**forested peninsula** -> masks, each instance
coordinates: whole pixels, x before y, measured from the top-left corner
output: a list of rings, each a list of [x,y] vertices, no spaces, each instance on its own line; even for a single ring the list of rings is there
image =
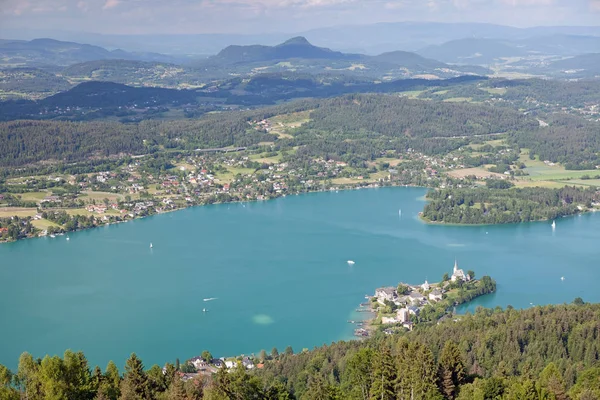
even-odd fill
[[[578,297],[572,305],[549,306],[518,310],[509,306],[506,310],[478,308],[474,315],[470,314],[435,325],[423,325],[410,332],[389,335],[379,334],[368,340],[335,343],[295,354],[291,347],[280,353],[274,348],[269,355],[264,351],[253,358],[259,367],[246,370],[246,358],[240,357],[227,367],[207,351],[197,358],[204,367],[196,373],[191,361],[145,368],[141,360],[134,354],[127,360],[122,374],[112,361],[104,371],[97,367],[91,369],[83,353],[68,351],[61,357],[49,356],[39,359],[27,353],[22,354],[16,372],[0,366],[0,398],[4,400],[43,400],[47,399],[114,400],[279,399],[358,399],[432,399],[482,400],[486,399],[529,400],[567,399],[588,400],[600,398],[600,341],[600,305],[585,304]],[[208,373],[206,368],[213,368],[217,373]]]
[[[503,189],[496,188],[503,183],[488,181],[488,188],[468,188],[431,191],[426,195],[429,201],[421,215],[425,221],[437,223],[464,224],[495,224],[514,223],[547,220],[551,220],[592,210],[600,203],[600,193],[594,188],[585,189],[566,186],[560,189],[540,188],[514,188],[507,186]]]

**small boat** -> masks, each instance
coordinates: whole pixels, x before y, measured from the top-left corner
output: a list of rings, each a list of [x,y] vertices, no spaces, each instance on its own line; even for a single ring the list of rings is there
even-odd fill
[[[66,237],[66,240],[69,241],[71,239],[68,237]]]
[[[402,215],[402,211],[403,210],[399,209],[399,214],[400,218]]]
[[[212,301],[218,299],[216,298],[206,298],[202,300],[205,302]]]
[[[56,236],[53,234],[50,235],[51,238],[55,238]]]
[[[565,280],[564,275],[562,278],[561,276],[561,281],[564,281]]]
[[[206,308],[203,308],[202,310],[204,313],[208,311]]]
[[[152,248],[153,248],[153,244],[151,242],[149,247]]]
[[[350,265],[354,265],[356,263],[354,261],[350,260],[349,260],[346,262]]]
[[[556,224],[555,221],[553,221],[551,226],[553,227],[551,228],[556,228]]]

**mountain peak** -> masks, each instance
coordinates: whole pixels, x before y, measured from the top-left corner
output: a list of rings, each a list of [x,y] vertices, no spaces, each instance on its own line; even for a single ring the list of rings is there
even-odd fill
[[[281,44],[280,46],[291,45],[306,45],[311,46],[311,44],[306,38],[302,36],[298,36],[290,39]]]

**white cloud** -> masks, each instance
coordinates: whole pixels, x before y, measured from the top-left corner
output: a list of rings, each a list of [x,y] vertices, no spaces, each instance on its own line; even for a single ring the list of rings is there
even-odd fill
[[[119,5],[120,4],[120,0],[106,0],[105,3],[102,8],[106,10],[109,9],[111,9]]]

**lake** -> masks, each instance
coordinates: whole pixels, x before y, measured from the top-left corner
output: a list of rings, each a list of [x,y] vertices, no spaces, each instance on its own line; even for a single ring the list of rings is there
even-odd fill
[[[476,300],[467,310],[477,305],[527,307],[534,305],[569,302],[578,296],[589,302],[599,302],[600,213],[559,220],[554,231],[548,222],[513,225],[467,227],[426,225],[418,219],[426,189],[414,188],[385,188],[293,196],[265,202],[197,207],[130,222],[70,234],[71,237],[41,238],[0,245],[0,315],[3,336],[0,345],[0,362],[14,369],[23,350],[38,356],[63,353],[65,349],[83,350],[92,364],[104,367],[111,358],[121,367],[131,352],[136,352],[147,366],[191,358],[206,349],[220,357],[293,346],[295,351],[352,337],[353,327],[347,320],[362,318],[354,310],[376,287],[405,283],[438,282],[444,273],[451,273],[455,258],[461,268],[492,276],[498,283],[497,293]]]

